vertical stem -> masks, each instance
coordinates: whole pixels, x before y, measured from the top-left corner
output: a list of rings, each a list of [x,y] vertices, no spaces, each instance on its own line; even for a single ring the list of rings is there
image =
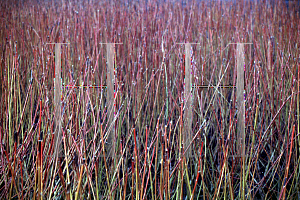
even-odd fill
[[[38,166],[38,197],[40,197],[41,198],[37,198],[42,200],[43,198],[42,181],[43,176],[42,161],[42,141],[41,128],[42,112],[42,100],[40,100],[40,106],[39,127],[39,131],[38,152],[38,156],[37,160]]]
[[[139,183],[139,176],[138,161],[137,143],[136,140],[136,132],[135,128],[133,128],[134,136],[134,141],[135,147],[134,145],[135,160],[135,164],[136,184],[135,183],[136,189],[136,199],[139,200],[139,190],[140,192]]]
[[[192,102],[192,96],[191,89],[192,83],[191,64],[191,44],[186,42],[185,47],[185,70],[184,89],[184,127],[185,131],[184,138],[184,149],[186,152],[186,155],[189,156],[190,154],[190,150],[186,151],[188,146],[189,145],[191,140],[190,141],[192,122],[192,108],[191,110]]]
[[[239,154],[243,157],[244,157],[245,153],[245,112],[244,91],[244,68],[245,64],[244,57],[244,44],[238,43],[237,46],[237,107],[238,111],[237,116],[237,126],[238,144],[237,149]]]
[[[62,126],[61,119],[61,95],[62,97],[61,88],[61,45],[60,43],[56,43],[55,46],[55,72],[54,85],[54,89],[55,117],[55,139],[56,143],[55,147],[55,151],[54,155],[58,158],[60,151],[60,145],[62,137],[61,130]]]
[[[268,69],[268,73],[267,73],[269,88],[270,93],[271,111],[272,116],[273,118],[274,106],[274,91],[273,87],[274,75],[272,67],[272,61],[271,52],[272,46],[270,38],[268,41],[268,50],[267,55]],[[270,152],[273,152],[273,148],[272,141],[274,140],[271,140],[270,148]]]
[[[108,115],[108,125],[109,125],[107,141],[108,147],[108,154],[107,152],[108,157],[112,157],[114,154],[114,138],[115,134],[114,117],[115,112],[114,101],[115,96],[114,83],[115,79],[114,74],[114,44],[112,43],[108,43],[107,46],[107,81],[107,97],[108,111],[107,109]]]
[[[244,86],[244,74],[245,70],[244,49],[244,44],[238,43],[237,46],[237,107],[238,111],[237,116],[237,135],[238,139],[237,148],[238,152],[236,153],[241,156],[242,162],[241,167],[242,165],[241,178],[242,178],[241,183],[241,189],[240,196],[241,194],[241,199],[244,199],[245,195],[245,170],[244,166],[245,158],[245,100],[244,93],[245,95]]]
[[[82,179],[83,171],[83,165],[81,165],[80,173],[79,178],[77,189],[75,195],[75,200],[77,200],[79,196]]]
[[[64,157],[64,152],[62,148],[61,149],[62,137],[62,114],[61,107],[62,101],[61,103],[62,95],[62,87],[61,66],[61,45],[64,44],[68,44],[66,43],[48,43],[51,44],[55,44],[55,58],[54,79],[54,114],[55,112],[54,121],[54,135],[53,133],[52,139],[53,143],[51,141],[51,147],[54,143],[53,151],[53,155],[55,158],[55,164],[51,171],[50,175],[52,173],[55,177],[55,172],[58,166],[59,162],[58,163],[59,157]],[[50,190],[52,190],[54,182],[54,178],[53,176],[51,183]],[[51,199],[52,193],[50,193],[49,199]]]

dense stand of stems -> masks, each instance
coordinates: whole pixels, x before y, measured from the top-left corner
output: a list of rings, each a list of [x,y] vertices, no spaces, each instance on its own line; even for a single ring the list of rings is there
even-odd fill
[[[287,7],[283,1],[190,1],[159,1],[155,0],[123,1],[32,1],[1,1],[0,6],[0,82],[0,199],[188,199],[299,199],[300,148],[299,125],[300,108],[299,104],[300,72],[299,54],[300,30],[299,4],[291,1]],[[237,128],[237,118],[241,95],[236,92],[237,65],[236,54],[237,46],[230,43],[253,43],[243,48],[245,99],[244,133],[242,157],[235,154],[236,142],[240,139]],[[104,43],[123,43],[114,46],[113,61],[108,58],[110,54]],[[185,80],[186,59],[190,60],[191,80]],[[189,145],[183,142],[187,125],[191,135]],[[55,46],[46,43],[69,43],[61,46],[60,56]],[[193,98],[189,99],[190,109],[186,109],[184,99],[189,93]],[[57,158],[56,145],[59,143],[64,156]],[[188,93],[184,92],[184,82],[194,85]],[[107,155],[106,146],[112,143],[113,156]],[[198,43],[186,51],[182,43]],[[61,74],[61,82],[54,81],[55,72]],[[61,61],[61,70],[55,69],[55,64]],[[61,90],[54,95],[55,88],[62,84]],[[114,73],[114,81],[108,78]],[[92,85],[100,87],[82,87]],[[184,122],[187,117],[192,120]],[[57,108],[59,100],[61,108]]]

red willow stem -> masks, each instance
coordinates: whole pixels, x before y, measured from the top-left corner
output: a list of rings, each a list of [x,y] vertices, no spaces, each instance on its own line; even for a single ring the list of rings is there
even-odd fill
[[[202,159],[201,155],[202,156],[203,142],[202,140],[200,154],[198,164],[198,169],[195,183],[194,188],[192,194],[192,198],[194,195],[194,194],[198,181],[198,180],[200,173],[200,164]]]

